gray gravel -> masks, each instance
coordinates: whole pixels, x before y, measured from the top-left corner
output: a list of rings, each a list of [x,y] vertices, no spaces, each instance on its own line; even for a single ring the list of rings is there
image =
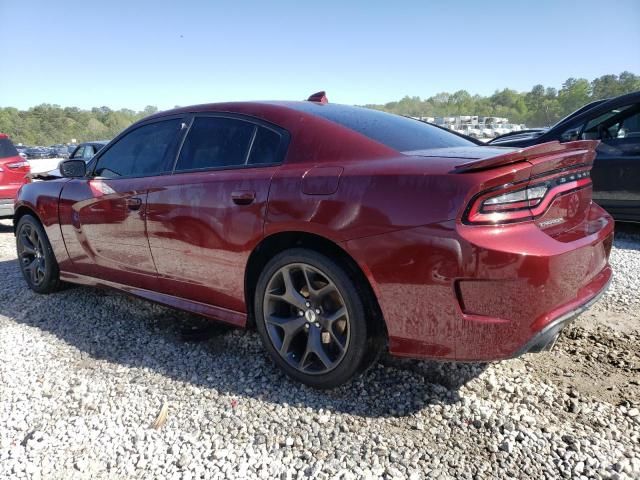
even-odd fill
[[[457,365],[387,358],[351,385],[329,392],[318,392],[288,381],[265,357],[256,334],[215,328],[203,342],[185,342],[184,329],[201,323],[199,319],[109,291],[75,287],[51,296],[38,296],[27,289],[19,273],[9,223],[0,223],[0,478],[172,478],[346,478],[640,478],[640,399],[635,394],[640,376],[638,310],[640,303],[640,230],[630,229],[616,241],[611,260],[617,272],[610,293],[559,342],[558,351],[490,365]],[[604,369],[595,379],[579,369],[590,362]],[[168,411],[165,425],[152,427],[164,404]]]

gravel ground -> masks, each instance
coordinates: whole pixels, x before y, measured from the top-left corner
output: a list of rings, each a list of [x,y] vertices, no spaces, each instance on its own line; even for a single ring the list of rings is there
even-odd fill
[[[18,272],[10,223],[1,222],[0,233],[0,478],[322,478],[640,478],[640,292],[640,228],[626,227],[616,240],[611,259],[616,271],[609,294],[571,327],[552,352],[489,365],[436,363],[386,358],[351,385],[329,392],[318,392],[289,381],[266,359],[256,334],[215,327],[197,343],[187,332],[202,322],[196,318],[109,291],[74,287],[49,297],[30,293]]]

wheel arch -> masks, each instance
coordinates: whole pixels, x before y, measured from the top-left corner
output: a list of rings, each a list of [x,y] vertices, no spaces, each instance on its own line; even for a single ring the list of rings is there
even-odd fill
[[[36,211],[31,207],[24,204],[20,204],[16,209],[14,213],[13,220],[13,225],[14,235],[16,232],[18,223],[22,217],[28,214],[32,215],[40,224],[44,226],[42,221]]]
[[[365,306],[368,316],[373,319],[374,333],[378,336],[388,337],[386,325],[372,280],[365,272],[362,266],[343,248],[337,243],[318,234],[301,231],[283,231],[266,236],[253,250],[249,257],[245,271],[245,301],[247,308],[247,327],[255,328],[255,315],[253,298],[260,273],[271,258],[281,252],[293,248],[306,248],[340,261],[340,265],[345,266],[349,274],[357,279],[356,288],[364,294]]]

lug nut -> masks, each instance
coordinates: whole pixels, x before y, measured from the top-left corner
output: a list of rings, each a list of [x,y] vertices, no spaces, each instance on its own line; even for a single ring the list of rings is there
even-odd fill
[[[315,309],[315,313],[318,314],[320,314],[321,313],[319,309]]]
[[[311,307],[310,302],[307,302],[305,303],[306,307],[310,307],[310,305]]]
[[[316,327],[320,328],[320,324],[321,323],[317,322],[315,324]]]
[[[309,325],[307,322],[304,327],[307,331],[309,329]]]
[[[305,313],[301,310],[298,311],[298,316],[302,317],[304,314]]]

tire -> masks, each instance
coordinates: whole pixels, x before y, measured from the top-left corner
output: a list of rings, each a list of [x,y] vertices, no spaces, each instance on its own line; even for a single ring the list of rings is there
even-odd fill
[[[309,386],[321,389],[333,388],[346,383],[369,366],[379,355],[371,349],[380,349],[381,342],[371,340],[376,331],[367,324],[364,294],[359,293],[348,273],[331,259],[317,252],[301,248],[296,248],[279,253],[266,264],[258,279],[254,301],[254,310],[256,314],[256,326],[264,346],[274,363],[293,379]]]
[[[16,230],[16,246],[21,272],[30,289],[38,293],[47,294],[58,291],[61,287],[61,282],[59,278],[59,267],[47,236],[40,222],[31,215],[27,214],[20,218]]]

